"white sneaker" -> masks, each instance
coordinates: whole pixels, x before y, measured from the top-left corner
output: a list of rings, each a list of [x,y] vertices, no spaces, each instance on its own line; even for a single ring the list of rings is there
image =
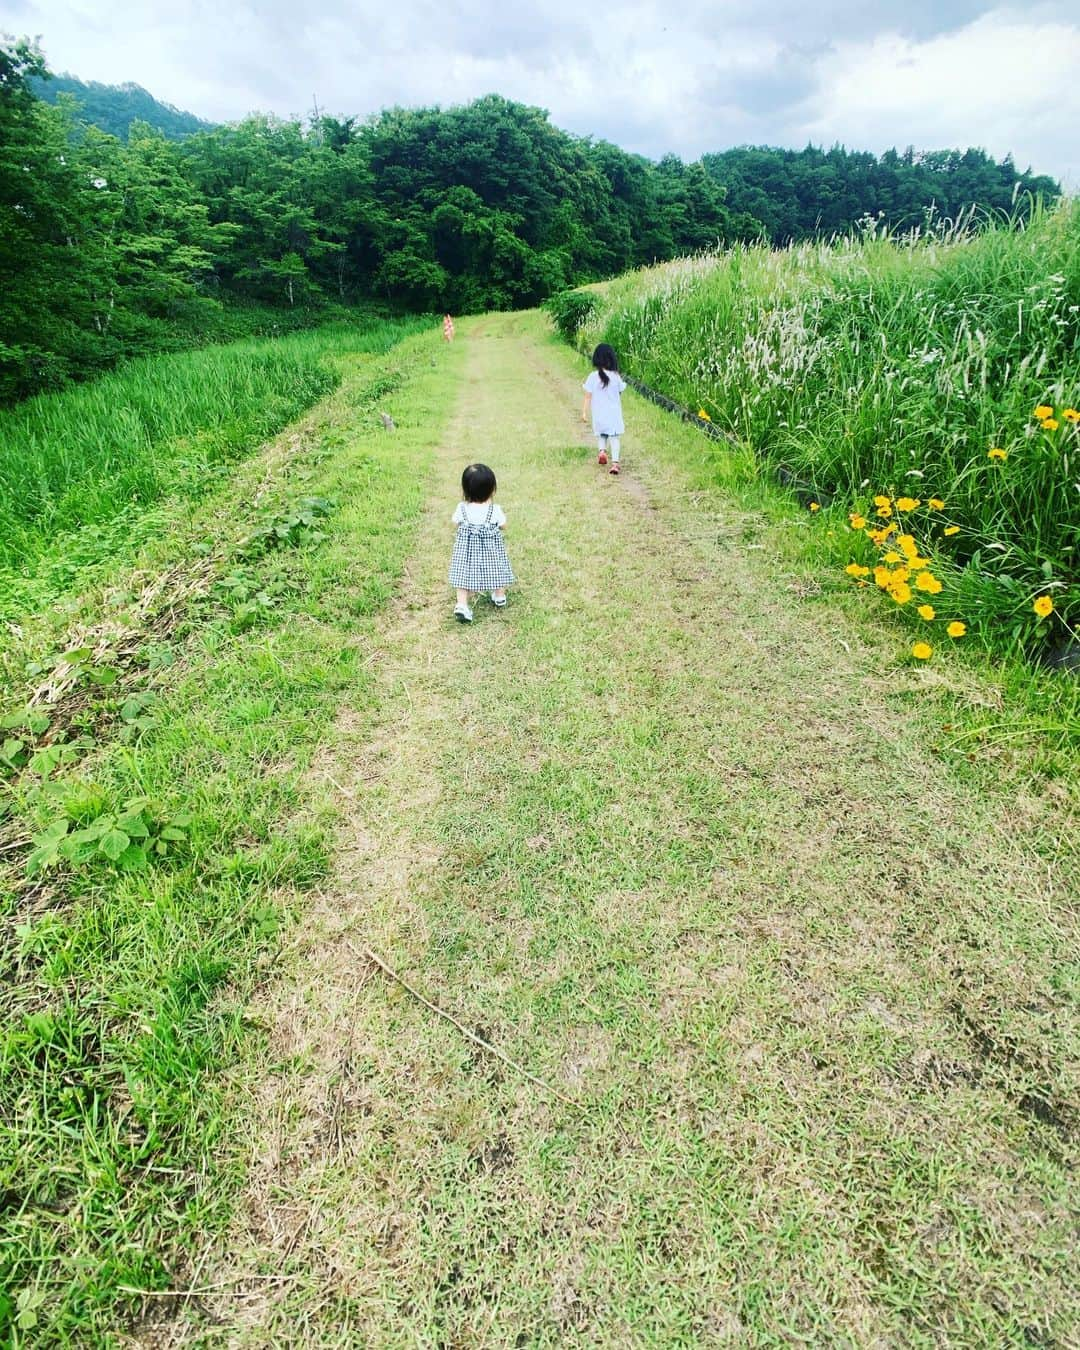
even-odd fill
[[[492,593],[490,597],[492,603],[495,607],[502,608],[506,606],[507,602],[507,597],[505,594],[498,597]]]
[[[455,606],[454,614],[460,623],[471,623],[474,617],[472,608],[466,604],[460,603]]]

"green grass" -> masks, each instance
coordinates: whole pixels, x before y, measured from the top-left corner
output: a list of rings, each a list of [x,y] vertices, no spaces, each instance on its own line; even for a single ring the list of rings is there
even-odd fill
[[[9,610],[19,594],[19,581],[31,574],[37,579],[51,561],[61,573],[98,558],[112,558],[131,531],[145,535],[144,517],[160,498],[182,494],[195,501],[229,473],[233,462],[329,392],[338,380],[335,357],[381,353],[419,326],[416,321],[372,319],[356,325],[344,324],[275,339],[252,340],[185,353],[139,359],[92,383],[34,398],[0,414],[0,589],[11,594],[0,602],[0,612]]]
[[[222,555],[218,583],[198,592],[165,633],[153,622],[123,668],[121,691],[89,688],[67,713],[98,736],[97,748],[45,778],[25,772],[7,796],[3,898],[4,1028],[0,1057],[1,1335],[20,1345],[102,1344],[138,1303],[124,1288],[167,1287],[190,1246],[226,1224],[238,1179],[238,1159],[226,1136],[222,1072],[256,1033],[241,1010],[279,937],[329,864],[325,785],[307,773],[346,692],[360,722],[372,714],[375,685],[366,659],[376,616],[392,591],[409,548],[453,365],[433,362],[434,339],[411,339],[380,362],[366,355],[401,339],[401,325],[382,336],[341,331],[286,342],[341,357],[342,385],[293,435],[286,454],[256,457],[191,513],[178,504],[170,538],[155,540],[148,559],[199,569],[204,557],[188,549],[209,530]],[[152,811],[191,817],[174,852],[141,871],[117,870],[104,859],[62,868],[26,883],[24,839],[63,815],[81,824],[135,796],[151,799]],[[322,540],[269,553],[245,544],[255,524],[289,515],[302,495],[332,501]],[[117,706],[133,689],[153,692],[149,724],[135,729],[118,722]],[[372,387],[397,417],[398,431],[388,435],[373,416]],[[238,509],[254,481],[262,494],[253,516]]]
[[[922,499],[923,507],[906,521],[949,589],[941,619],[965,621],[971,640],[999,652],[1015,649],[1045,655],[1074,639],[1080,620],[1080,495],[1074,470],[1080,450],[1080,427],[1062,418],[1063,408],[1080,406],[1080,202],[1037,214],[1026,227],[1004,225],[975,234],[896,238],[875,234],[830,245],[804,244],[778,253],[751,247],[631,274],[603,288],[599,303],[578,335],[583,348],[605,339],[614,345],[626,370],[696,412],[699,408],[769,465],[782,467],[803,485],[802,500],[834,505],[818,524],[844,531],[849,511],[874,519],[874,494]],[[865,540],[838,540],[833,559],[838,568],[872,550]],[[1059,427],[1044,431],[1031,413],[1041,403],[1054,407]],[[1053,597],[1057,615],[1042,623],[1031,608],[1042,593]],[[924,503],[933,496],[945,500],[945,509],[930,513]],[[1007,451],[1004,463],[987,458],[991,447]]]
[[[161,503],[162,537],[148,541],[125,573],[7,638],[9,682],[23,658],[43,664],[88,625],[107,647],[55,707],[72,732],[88,727],[98,744],[45,778],[24,769],[1,829],[5,1026],[0,1051],[0,1287],[14,1344],[695,1345],[796,1343],[977,1347],[1075,1341],[1075,758],[1058,745],[1035,767],[1023,741],[949,746],[968,721],[1008,715],[1009,684],[947,655],[929,669],[906,664],[895,632],[814,555],[832,526],[793,512],[735,456],[631,395],[621,480],[599,472],[579,421],[580,361],[546,337],[538,316],[490,316],[462,323],[448,350],[434,334],[342,362],[342,383],[325,401],[196,505]],[[445,580],[462,467],[479,454],[495,466],[519,587],[468,628],[454,624]],[[62,813],[79,822],[139,794],[158,817],[190,816],[175,850],[140,873],[94,861],[25,884],[27,838]],[[362,955],[369,948],[573,1104],[542,1091],[415,1000]],[[331,502],[323,537],[265,551],[265,525],[297,516],[303,497]],[[200,584],[144,612],[133,602],[146,580],[178,568]],[[149,726],[124,723],[121,701],[153,691]],[[95,685],[89,668],[115,662],[117,685]]]
[[[343,814],[331,870],[255,1007],[266,1028],[266,1052],[240,1071],[231,1133],[251,1163],[233,1228],[194,1259],[205,1306],[146,1310],[155,1331],[213,1344],[554,1346],[853,1345],[955,1346],[1071,1344],[1077,1333],[1070,1158],[1076,1119],[1073,887],[1077,864],[1065,780],[1029,782],[1023,759],[976,769],[942,749],[942,727],[999,691],[948,659],[928,671],[899,662],[896,636],[845,590],[824,597],[790,531],[717,486],[710,442],[629,397],[623,478],[601,474],[577,418],[582,365],[544,338],[534,315],[462,322],[468,381],[437,455],[434,485],[395,618],[379,642],[377,732],[357,743],[345,730],[324,760]],[[472,628],[455,626],[445,579],[458,474],[475,446],[491,446],[518,585],[504,613],[480,605]],[[364,946],[574,1105],[520,1077],[363,960]]]

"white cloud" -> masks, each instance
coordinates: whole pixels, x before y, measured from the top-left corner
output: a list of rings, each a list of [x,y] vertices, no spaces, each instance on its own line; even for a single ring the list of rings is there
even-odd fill
[[[670,150],[687,157],[745,142],[800,146],[811,140],[879,151],[893,144],[923,148],[976,145],[1080,184],[1080,153],[1073,130],[1080,122],[1080,19],[1076,0],[1050,0],[1007,10],[989,0],[909,0],[903,9],[885,0],[772,0],[686,0],[677,11],[651,0],[630,0],[617,10],[594,9],[574,0],[554,0],[515,10],[499,0],[309,0],[303,9],[291,0],[174,0],[166,7],[132,0],[0,0],[0,29],[41,34],[51,67],[112,84],[135,79],[158,97],[213,120],[232,120],[252,111],[303,116],[317,95],[321,107],[335,114],[367,116],[385,106],[463,102],[490,91],[548,108],[556,125],[656,157]]]
[[[1019,167],[1071,178],[1074,185],[1080,185],[1080,151],[1075,130],[1080,124],[1080,25],[1027,19],[1010,10],[989,13],[958,31],[917,42],[885,33],[866,43],[841,43],[818,63],[819,88],[805,108],[798,136],[828,143],[835,140],[879,151],[891,145],[925,147],[981,146],[998,159],[1012,151]]]

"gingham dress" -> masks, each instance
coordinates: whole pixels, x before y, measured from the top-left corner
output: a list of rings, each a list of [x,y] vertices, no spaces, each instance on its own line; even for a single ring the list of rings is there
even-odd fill
[[[500,527],[492,521],[493,504],[489,504],[486,520],[476,524],[469,522],[467,515],[458,526],[449,572],[449,584],[454,588],[482,592],[501,589],[514,583],[515,579],[507,554]]]

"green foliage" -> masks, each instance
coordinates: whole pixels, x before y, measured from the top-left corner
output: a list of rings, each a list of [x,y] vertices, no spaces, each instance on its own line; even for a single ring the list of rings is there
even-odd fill
[[[281,568],[270,570],[237,563],[218,579],[211,592],[211,598],[226,609],[229,615],[229,630],[234,633],[241,633],[270,618],[298,589],[296,582]],[[316,542],[313,534],[310,542]]]
[[[26,495],[0,496],[0,519],[5,520],[6,536],[0,534],[0,618],[12,622],[25,615],[46,613],[58,600],[92,588],[154,540],[178,502],[194,503],[213,493],[235,470],[237,461],[338,380],[342,371],[357,366],[365,372],[361,399],[365,409],[397,388],[406,373],[372,361],[430,322],[422,319],[374,320],[368,316],[363,322],[341,323],[256,343],[248,342],[177,356],[141,359],[92,384],[37,397],[0,414],[0,467],[10,462],[31,487],[55,479],[58,488],[43,510],[28,512]],[[200,547],[214,548],[213,532]]]
[[[19,712],[1,734],[39,741],[57,735],[62,716],[80,716],[90,695],[116,716],[101,728],[92,766],[59,767],[47,783],[23,777],[13,791],[0,869],[0,970],[5,1001],[0,1037],[0,1321],[0,1342],[46,1346],[103,1344],[139,1320],[142,1300],[127,1289],[164,1289],[196,1242],[226,1224],[238,1159],[223,1128],[227,1108],[223,1069],[235,1064],[238,1041],[258,1034],[244,1011],[265,957],[297,896],[324,877],[329,843],[321,779],[310,771],[346,700],[364,726],[377,706],[377,674],[358,657],[375,641],[375,615],[392,594],[422,505],[433,440],[451,403],[457,358],[438,353],[435,334],[386,359],[376,359],[416,325],[387,322],[381,331],[339,327],[266,345],[324,359],[344,352],[342,391],[321,410],[317,433],[283,457],[232,467],[196,511],[159,508],[154,541],[116,577],[109,598],[139,590],[147,575],[200,568],[206,557],[190,550],[207,532],[232,560],[246,534],[236,507],[257,489],[268,521],[297,515],[301,490],[321,506],[311,513],[327,534],[315,547],[271,550],[222,565],[224,578],[275,601],[250,632],[224,589],[187,622],[164,631],[155,618],[130,656],[147,680],[81,687],[48,726]],[[408,382],[409,410],[389,437],[371,415],[370,390]],[[71,620],[70,594],[49,616],[61,634]],[[62,659],[44,656],[28,672],[33,682]],[[33,879],[25,879],[28,836],[37,854]],[[330,518],[321,507],[341,502]]]
[[[623,368],[691,409],[703,407],[714,423],[807,486],[819,501],[836,501],[842,564],[872,559],[851,551],[848,511],[859,511],[876,525],[874,494],[944,499],[945,509],[912,517],[921,546],[932,549],[935,571],[948,583],[940,616],[967,624],[971,637],[1001,651],[1017,647],[1053,658],[1080,626],[1080,498],[1075,465],[1080,454],[1080,433],[1062,412],[1080,406],[1080,203],[976,232],[963,229],[894,237],[881,227],[833,245],[804,244],[776,254],[763,247],[738,248],[716,258],[696,258],[614,282],[584,330],[585,341],[609,340],[618,351]],[[1032,612],[1039,594],[1052,594],[1055,610],[1045,623]],[[1032,417],[1037,404],[1056,410],[1056,429]],[[838,523],[827,511],[815,518],[823,530]]]
[[[325,537],[319,525],[334,509],[334,503],[320,497],[302,497],[294,508],[286,512],[277,514],[258,526],[241,544],[240,552],[242,557],[250,559],[270,551],[286,547],[299,547],[318,542]]]
[[[305,355],[274,344],[236,346],[143,359],[92,384],[36,398],[0,414],[0,565],[24,567],[55,533],[110,520],[131,507],[141,511],[167,491],[174,491],[186,481],[195,496],[229,461],[283,425],[332,388],[337,377],[319,356]]]
[[[546,112],[493,95],[453,108],[390,109],[367,122],[322,117],[309,124],[262,115],[186,134],[135,86],[106,95],[97,87],[46,81],[42,56],[29,44],[7,41],[0,87],[0,269],[7,282],[0,296],[0,403],[100,372],[123,357],[198,343],[226,327],[222,304],[273,306],[290,326],[326,305],[370,302],[417,311],[471,312],[535,305],[557,292],[631,268],[732,242],[845,230],[864,216],[907,222],[975,207],[989,213],[1011,205],[1016,192],[1054,196],[1057,186],[974,151],[874,157],[844,151],[743,149],[686,164],[671,154],[654,163],[604,142],[574,137],[550,125]],[[101,105],[123,96],[124,112],[106,114]],[[43,88],[57,91],[55,106],[32,96]]]
[[[600,303],[599,296],[592,292],[581,290],[568,290],[557,293],[544,302],[543,308],[548,312],[558,332],[567,343],[574,344],[580,329]]]
[[[69,795],[62,814],[56,816],[32,838],[32,849],[26,863],[27,874],[32,877],[63,864],[76,868],[105,864],[128,870],[144,868],[151,859],[162,858],[186,842],[192,816],[182,813],[167,814],[144,797],[132,797],[110,811],[94,789],[88,788],[79,795]]]
[[[955,220],[972,209],[984,214],[1027,214],[1035,197],[1050,203],[1061,191],[1052,178],[1018,172],[1010,155],[998,162],[979,149],[918,152],[889,150],[879,158],[867,152],[851,152],[838,145],[826,150],[812,146],[796,151],[761,146],[741,147],[703,157],[704,168],[722,189],[728,209],[738,218],[753,220],[773,244],[847,232],[860,218],[869,217],[891,229],[921,226],[929,213],[936,219]],[[753,238],[752,229],[740,237]]]
[[[50,75],[46,78],[37,77],[30,79],[30,90],[39,98],[48,103],[56,103],[65,95],[75,100],[77,121],[94,126],[121,140],[127,140],[133,124],[143,123],[162,133],[168,140],[180,140],[196,132],[210,130],[213,124],[156,99],[137,83],[129,82],[119,85],[110,85],[92,81],[83,81],[68,75]]]

